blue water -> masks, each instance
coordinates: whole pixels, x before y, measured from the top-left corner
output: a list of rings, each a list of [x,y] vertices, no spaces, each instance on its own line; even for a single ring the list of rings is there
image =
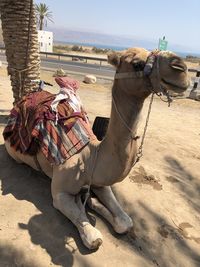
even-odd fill
[[[61,42],[69,45],[74,45],[85,46],[94,47],[104,49],[109,49],[113,50],[118,51],[124,50],[132,46],[120,46],[108,45],[92,43],[87,43],[71,42]],[[184,58],[189,55],[189,56],[200,57],[200,53],[190,52],[184,52],[174,51],[177,55]],[[149,50],[151,50],[150,48]]]
[[[58,41],[58,42],[56,40],[56,43],[62,43],[63,45],[63,43],[67,45],[67,44],[70,45],[76,45],[83,46],[94,47],[104,49],[109,49],[113,50],[118,51],[124,50],[128,48],[128,46],[119,46],[107,45],[92,43],[87,43],[71,42],[62,42]]]
[[[178,51],[174,52],[181,57],[185,58],[187,56],[191,56],[200,58],[200,54],[199,53],[191,52],[176,52]]]
[[[117,51],[125,50],[126,49],[130,47],[126,46],[118,46],[108,45],[98,44],[84,43],[86,44],[81,44],[83,45],[93,47],[104,49],[109,49]]]

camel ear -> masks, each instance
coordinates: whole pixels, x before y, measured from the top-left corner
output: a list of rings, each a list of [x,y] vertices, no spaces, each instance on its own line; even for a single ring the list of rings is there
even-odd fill
[[[108,63],[109,63],[115,67],[118,67],[120,63],[120,61],[121,53],[117,52],[111,52],[113,53],[109,53],[108,56]]]
[[[128,53],[130,54],[126,54],[125,61],[125,62],[130,63],[136,63],[140,61],[139,56],[138,58],[138,54],[134,53]]]
[[[141,71],[143,70],[145,66],[145,62],[142,57],[140,53],[129,53],[131,54],[127,54],[125,58],[125,62],[126,62],[133,65],[134,70],[137,71]]]

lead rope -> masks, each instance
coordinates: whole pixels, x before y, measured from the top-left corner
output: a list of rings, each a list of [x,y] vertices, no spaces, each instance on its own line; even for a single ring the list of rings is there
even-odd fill
[[[144,141],[146,134],[150,117],[151,109],[152,109],[152,105],[155,93],[155,92],[152,91],[151,98],[149,104],[148,111],[144,128],[140,145],[136,154],[136,158],[132,166],[132,167],[135,166],[136,163],[139,162],[140,159],[143,155],[142,150],[143,152],[143,147]],[[129,131],[131,133],[131,137],[133,140],[137,140],[139,137],[134,135],[131,128],[128,125],[122,116],[117,107],[114,97],[113,96],[112,100],[116,111],[121,121],[124,125]]]
[[[79,199],[80,203],[81,201],[80,212],[77,218],[76,217],[76,222],[83,227],[87,226],[87,225],[91,223],[88,222],[80,223],[79,219],[81,215],[81,214],[85,214],[85,207],[90,195],[92,180],[95,168],[98,155],[99,149],[100,149],[100,145],[97,147],[95,147],[95,151],[94,158],[92,166],[91,173],[88,186],[87,191],[85,194],[85,198],[83,204],[82,203],[81,199]]]
[[[144,140],[146,135],[149,120],[154,96],[155,93],[154,92],[151,94],[151,98],[149,104],[148,111],[142,137],[140,145],[136,154],[136,159],[132,166],[133,167],[140,159],[143,155],[142,151],[143,149]],[[99,150],[100,148],[100,144],[99,146],[95,148],[95,153],[92,168],[88,186],[87,191],[85,194],[85,198],[83,204],[83,208],[85,208],[85,206],[90,195],[91,187],[94,171],[96,164],[97,159]],[[115,101],[113,97],[113,102],[117,113],[119,116],[119,117],[127,129],[130,131],[132,140],[133,139],[136,140],[140,137],[136,136],[133,136],[133,133],[131,129],[127,124],[120,113],[118,109]]]
[[[95,147],[95,153],[93,162],[92,166],[91,173],[88,186],[87,192],[85,194],[85,199],[83,205],[84,209],[86,204],[86,203],[90,195],[92,181],[95,168],[98,155],[99,149],[100,149],[100,145],[97,147]]]
[[[114,98],[114,97],[113,95],[112,99],[115,109],[118,115],[121,120],[121,121],[124,125],[130,132],[131,133],[131,137],[133,140],[137,140],[139,137],[134,135],[136,134],[132,132],[132,130],[128,125],[125,120],[122,116],[117,107],[116,102]]]
[[[160,87],[161,93],[159,94],[158,95],[161,100],[162,101],[166,103],[168,103],[168,107],[170,107],[171,102],[173,101],[169,94],[169,92],[162,87],[161,83],[160,83]],[[158,76],[160,81],[161,81],[159,70],[159,61],[160,59],[158,55],[157,64],[157,78]],[[167,100],[163,99],[162,96],[163,95],[165,95],[167,98]]]
[[[146,135],[147,130],[150,117],[150,115],[155,94],[160,97],[160,99],[164,102],[168,102],[168,107],[172,101],[172,100],[169,95],[169,93],[164,90],[160,84],[161,91],[167,96],[167,101],[166,101],[161,98],[162,94],[163,93],[160,94],[156,93],[152,88],[151,83],[150,81],[149,88],[151,92],[151,96],[149,104],[148,111],[144,128],[140,145],[136,154],[136,158],[132,166],[133,167],[138,163],[140,159],[143,155],[143,148],[144,142]],[[90,195],[90,192],[93,175],[100,146],[100,144],[95,150],[95,154],[92,169],[87,191],[85,195],[85,199],[83,204],[83,208],[85,208],[86,203]],[[115,101],[114,97],[112,97],[112,101],[114,105],[116,111],[121,121],[131,134],[131,138],[136,141],[139,137],[134,135],[131,128],[128,125],[118,109]],[[150,63],[148,67],[146,75],[148,76],[150,73],[150,69],[152,69],[153,63],[155,59],[155,55],[153,55],[153,59]],[[160,79],[159,68],[159,60],[157,60],[157,78]]]
[[[150,117],[151,109],[152,109],[152,105],[154,97],[154,93],[155,95],[154,91],[151,95],[151,98],[149,104],[148,111],[145,124],[142,137],[140,145],[136,154],[136,158],[132,166],[133,167],[138,163],[140,159],[143,155],[143,147],[144,141],[146,134],[147,130]]]
[[[157,58],[156,62],[157,76],[157,80],[159,81],[161,93],[157,93],[153,90],[151,82],[151,80],[149,84],[149,88],[151,91],[152,92],[147,115],[145,125],[143,132],[142,139],[140,145],[136,154],[136,158],[132,166],[133,168],[137,162],[139,162],[140,159],[143,155],[143,149],[144,141],[146,134],[148,126],[151,110],[154,97],[155,93],[163,102],[167,102],[168,103],[168,107],[170,107],[170,103],[172,102],[171,96],[170,98],[169,92],[165,90],[162,86],[160,82],[161,81],[160,77],[159,66],[159,51],[156,50],[154,54],[153,52],[150,56],[150,59],[147,65],[145,66],[147,66],[146,71],[144,68],[145,76],[146,76],[150,75],[152,68],[156,58]],[[167,100],[164,100],[162,97],[162,94],[167,96]]]

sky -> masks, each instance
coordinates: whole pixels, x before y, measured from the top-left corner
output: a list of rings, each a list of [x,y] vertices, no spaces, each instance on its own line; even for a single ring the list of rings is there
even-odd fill
[[[54,27],[60,27],[69,29],[102,33],[146,39],[153,41],[157,40],[161,37],[165,36],[169,43],[172,43],[178,45],[188,51],[200,53],[200,32],[199,28],[200,24],[200,0],[122,0],[77,0],[73,1],[63,0],[35,0],[35,3],[45,3],[53,14],[54,24],[49,23],[49,26]]]

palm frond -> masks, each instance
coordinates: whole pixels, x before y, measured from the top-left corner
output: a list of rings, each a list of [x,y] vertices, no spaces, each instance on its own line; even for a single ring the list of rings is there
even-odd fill
[[[40,4],[35,4],[35,9],[37,18],[38,26],[39,24],[42,29],[44,25],[44,21],[46,22],[45,24],[47,27],[47,21],[49,21],[53,23],[53,16],[51,11],[49,11],[49,7],[46,4],[42,3],[38,3]]]

